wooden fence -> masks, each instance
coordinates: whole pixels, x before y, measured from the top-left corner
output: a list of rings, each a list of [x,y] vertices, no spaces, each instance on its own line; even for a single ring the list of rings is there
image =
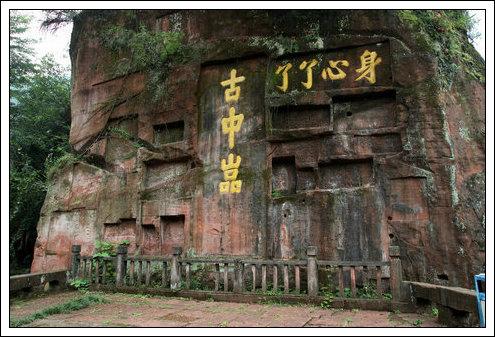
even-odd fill
[[[205,271],[208,279],[212,281],[211,291],[220,292],[263,292],[300,294],[307,296],[317,296],[323,287],[330,288],[323,284],[319,285],[319,273],[322,274],[321,270],[329,270],[336,275],[337,281],[329,280],[329,287],[338,282],[338,296],[357,297],[357,279],[363,284],[373,284],[377,295],[384,293],[383,270],[388,267],[390,274],[389,283],[392,299],[399,301],[401,297],[402,271],[398,246],[391,246],[389,250],[390,261],[330,261],[317,259],[316,247],[312,246],[308,247],[306,260],[271,260],[233,257],[227,258],[193,257],[182,257],[182,248],[175,247],[172,256],[127,256],[127,246],[123,245],[118,246],[116,257],[102,257],[80,256],[81,246],[73,245],[72,253],[71,278],[81,277],[87,279],[93,284],[113,284],[117,286],[157,286],[174,290],[185,289],[196,289],[192,284],[193,276],[198,270]]]

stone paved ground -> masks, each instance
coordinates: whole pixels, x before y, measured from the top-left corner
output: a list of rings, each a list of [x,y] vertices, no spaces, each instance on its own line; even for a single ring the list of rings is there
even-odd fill
[[[359,310],[324,309],[319,307],[301,305],[283,305],[270,303],[262,304],[246,304],[222,302],[199,301],[180,298],[160,297],[151,297],[144,295],[118,294],[103,294],[109,303],[93,305],[84,309],[66,314],[53,315],[33,322],[27,326],[34,327],[412,327],[416,326],[427,327],[441,327],[429,313],[419,314],[382,312]],[[65,302],[81,295],[77,292],[65,292],[24,300],[15,300],[11,302],[10,309],[11,319],[23,317],[43,308]]]

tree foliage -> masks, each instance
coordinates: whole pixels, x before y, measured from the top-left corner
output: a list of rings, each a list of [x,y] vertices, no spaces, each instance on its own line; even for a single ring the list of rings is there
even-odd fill
[[[10,253],[11,272],[17,269],[29,268],[31,262],[36,235],[36,227],[41,209],[46,193],[46,171],[70,150],[68,139],[70,124],[70,73],[54,61],[51,56],[46,56],[36,63],[32,58],[33,52],[32,45],[33,41],[22,36],[30,22],[30,18],[13,13],[10,23],[10,67],[9,150],[10,154],[9,189],[10,194],[9,219]]]
[[[41,27],[46,30],[55,31],[62,26],[66,24],[71,23],[74,19],[81,11],[79,10],[43,10],[45,17],[44,21],[42,23]]]
[[[10,37],[10,77],[11,83],[13,83],[17,86],[21,86],[26,83],[29,73],[33,71],[34,65],[32,62],[32,58],[33,52],[30,46],[35,40],[22,35],[27,31],[31,17],[24,15],[17,14],[17,12],[12,12],[15,14],[10,17],[10,25],[9,29]],[[11,90],[16,88],[11,85]]]

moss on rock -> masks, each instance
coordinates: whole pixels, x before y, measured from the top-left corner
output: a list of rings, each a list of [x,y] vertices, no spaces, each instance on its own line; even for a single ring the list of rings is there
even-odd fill
[[[474,23],[466,10],[399,10],[398,13],[399,20],[408,27],[412,33],[416,43],[421,50],[437,57],[441,78],[443,88],[449,88],[456,77],[459,71],[463,71],[474,79],[484,82],[485,62],[477,52],[469,41],[469,33],[472,31]]]

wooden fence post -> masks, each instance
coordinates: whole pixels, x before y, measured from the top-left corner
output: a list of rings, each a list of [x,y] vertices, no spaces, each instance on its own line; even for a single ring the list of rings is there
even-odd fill
[[[262,292],[266,292],[267,288],[267,280],[266,282],[267,274],[267,266],[266,264],[262,264]]]
[[[402,296],[401,292],[403,279],[402,271],[402,267],[400,257],[400,250],[399,246],[389,246],[390,266],[390,286],[393,300],[400,301]]]
[[[165,287],[166,285],[166,277],[167,263],[168,262],[164,261],[162,263],[162,287]]]
[[[173,247],[173,254],[171,262],[170,284],[170,289],[175,290],[179,288],[180,286],[181,279],[179,262],[180,255],[182,254],[182,248],[180,247]]]
[[[77,278],[79,269],[80,259],[81,245],[72,245],[71,254],[72,252],[71,271],[71,278],[73,279]]]
[[[126,265],[127,249],[127,245],[121,245],[117,246],[117,256],[116,277],[116,286],[121,286],[123,285],[123,281],[126,273]]]
[[[243,292],[244,290],[243,273],[244,275],[244,263],[239,260],[236,260],[234,266],[234,278],[233,291],[237,293]]]
[[[219,291],[220,289],[220,265],[219,263],[215,263],[215,291]]]
[[[308,295],[313,297],[318,295],[318,274],[316,257],[317,253],[317,246],[308,246],[307,251],[307,277]]]

